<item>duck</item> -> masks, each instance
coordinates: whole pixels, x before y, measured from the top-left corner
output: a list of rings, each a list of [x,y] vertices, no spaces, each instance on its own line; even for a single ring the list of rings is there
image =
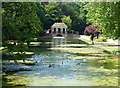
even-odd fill
[[[52,67],[54,68],[54,64],[52,64],[48,66],[49,68]]]
[[[82,63],[78,63],[75,65],[80,65]]]

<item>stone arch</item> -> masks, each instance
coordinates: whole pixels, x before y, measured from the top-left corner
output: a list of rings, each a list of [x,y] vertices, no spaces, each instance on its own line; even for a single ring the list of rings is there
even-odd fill
[[[55,35],[58,37],[62,37],[64,35],[60,34]]]
[[[61,28],[58,28],[58,33],[61,33]]]

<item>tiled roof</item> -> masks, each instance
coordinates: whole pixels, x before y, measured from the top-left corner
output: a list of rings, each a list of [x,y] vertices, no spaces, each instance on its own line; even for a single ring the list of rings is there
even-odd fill
[[[50,27],[66,27],[68,26],[64,23],[55,23]]]

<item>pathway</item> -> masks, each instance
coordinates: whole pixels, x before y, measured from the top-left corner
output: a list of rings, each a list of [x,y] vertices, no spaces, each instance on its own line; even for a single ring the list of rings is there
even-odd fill
[[[120,45],[119,41],[120,42],[119,40],[107,39],[107,42],[95,42],[95,44],[100,45],[117,45],[115,46]],[[90,36],[80,35],[81,38],[88,40],[90,40]]]

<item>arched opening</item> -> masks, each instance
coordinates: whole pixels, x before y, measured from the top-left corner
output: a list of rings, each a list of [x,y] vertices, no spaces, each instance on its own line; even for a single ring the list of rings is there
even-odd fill
[[[63,28],[63,33],[65,33],[65,28]]]
[[[55,35],[58,37],[62,37],[62,35],[60,34]]]
[[[61,29],[59,27],[58,29],[58,33],[61,33]]]
[[[54,28],[54,33],[56,33],[56,28]]]
[[[51,30],[49,30],[49,33],[51,33]]]

